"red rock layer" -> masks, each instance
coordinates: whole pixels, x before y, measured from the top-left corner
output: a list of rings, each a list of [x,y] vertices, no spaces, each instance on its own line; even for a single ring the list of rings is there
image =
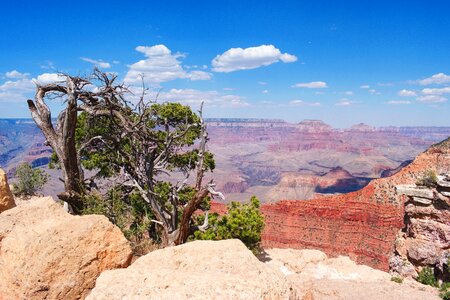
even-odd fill
[[[347,255],[359,262],[383,270],[388,270],[388,260],[393,251],[393,247],[397,232],[403,227],[404,210],[402,197],[396,194],[395,186],[399,184],[413,184],[426,170],[433,170],[437,173],[450,172],[450,139],[431,148],[417,157],[415,161],[391,177],[374,180],[366,187],[356,192],[305,201],[281,201],[274,204],[262,205],[262,211],[265,217],[265,227],[262,237],[263,246],[267,248],[275,247],[282,248],[312,248],[321,250],[332,256]]]

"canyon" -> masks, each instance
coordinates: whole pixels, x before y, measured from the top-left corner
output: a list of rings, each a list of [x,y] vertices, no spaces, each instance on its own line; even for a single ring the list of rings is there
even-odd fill
[[[450,136],[450,127],[374,127],[364,124],[358,124],[346,129],[336,129],[319,120],[307,120],[297,123],[289,123],[282,120],[258,119],[206,119],[210,141],[207,148],[215,155],[216,167],[213,173],[208,175],[208,179],[214,179],[217,184],[217,188],[225,194],[227,201],[248,201],[252,195],[256,195],[263,203],[272,203],[284,199],[299,199],[304,200],[326,195],[339,194],[357,191],[374,179],[394,174],[400,166],[404,166],[432,144]],[[28,162],[35,167],[45,168],[51,175],[51,179],[44,189],[43,194],[55,196],[62,188],[58,172],[47,168],[51,153],[51,149],[45,145],[45,139],[31,120],[23,119],[0,120],[0,167],[6,170],[9,178],[13,178],[15,167],[22,161]]]
[[[331,256],[346,255],[358,262],[384,271],[393,270],[404,276],[416,276],[421,267],[428,266],[441,270],[443,277],[449,276],[448,262],[450,242],[450,220],[448,216],[450,209],[450,183],[447,178],[450,173],[450,137],[444,141],[434,145],[420,155],[412,162],[390,177],[376,179],[360,190],[344,194],[329,196],[320,196],[316,199],[301,201],[295,200],[285,200],[261,206],[265,220],[265,226],[262,236],[262,243],[264,248],[318,249]],[[438,177],[436,187],[416,186],[429,173],[444,175]],[[409,274],[395,263],[399,258],[412,266]],[[215,203],[211,209],[222,214],[227,210],[223,204]]]

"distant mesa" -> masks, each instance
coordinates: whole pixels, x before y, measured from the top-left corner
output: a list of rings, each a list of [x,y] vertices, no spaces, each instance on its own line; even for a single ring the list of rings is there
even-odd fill
[[[297,124],[297,128],[301,131],[308,132],[322,132],[333,131],[333,128],[329,125],[320,120],[304,120]]]
[[[360,131],[364,132],[373,131],[377,130],[373,127],[369,125],[363,123],[359,123],[359,124],[354,125],[350,127],[350,131]]]

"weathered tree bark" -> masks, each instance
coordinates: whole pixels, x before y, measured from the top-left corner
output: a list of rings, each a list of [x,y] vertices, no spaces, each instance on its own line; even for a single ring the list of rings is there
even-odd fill
[[[35,97],[35,101],[31,100],[27,101],[29,109],[33,119],[44,135],[47,141],[57,156],[61,166],[65,190],[64,193],[57,195],[60,199],[70,204],[75,213],[80,213],[83,208],[83,202],[81,198],[84,189],[83,184],[84,180],[76,147],[75,140],[75,132],[77,121],[77,116],[78,104],[77,106],[78,90],[86,83],[78,78],[74,78],[67,76],[65,85],[61,84],[51,84],[43,86],[37,86],[37,91]],[[67,97],[67,106],[60,114],[56,122],[56,129],[53,125],[50,110],[44,101],[47,94],[56,94]]]

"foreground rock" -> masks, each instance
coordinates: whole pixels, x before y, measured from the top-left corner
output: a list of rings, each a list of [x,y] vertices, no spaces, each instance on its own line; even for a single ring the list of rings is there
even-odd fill
[[[197,241],[178,246],[155,251],[140,258],[127,269],[116,270],[103,272],[98,279],[95,287],[86,299],[228,299],[297,299],[296,295],[285,277],[282,273],[262,263],[238,240],[228,240],[224,241]]]
[[[267,264],[279,270],[285,274],[295,288],[298,296],[302,299],[327,300],[343,299],[388,300],[409,300],[440,299],[437,295],[437,291],[429,286],[425,286],[413,280],[404,280],[402,284],[391,281],[392,277],[387,273],[382,271],[376,270],[364,265],[358,265],[347,257],[329,258],[321,251],[315,250],[269,249],[267,252],[270,259]]]
[[[93,287],[96,279],[101,272],[109,269],[127,267],[131,259],[131,250],[121,231],[102,216],[93,215],[89,216],[72,216],[68,214],[52,198],[48,197],[32,201],[4,212],[0,216],[0,299],[75,299],[84,298]]]
[[[329,258],[322,252],[317,250],[268,249],[263,262],[257,260],[239,240],[216,241],[198,241],[175,247],[155,251],[139,259],[130,268],[103,272],[98,279],[95,287],[87,298],[91,300],[116,299],[287,299],[316,300],[327,299],[406,300],[439,299],[436,289],[418,283],[412,280],[406,280],[401,284],[393,282],[390,274],[362,265],[358,265],[347,257]]]
[[[15,207],[15,202],[8,183],[6,174],[1,168],[0,171],[0,213],[4,211],[12,208]]]

